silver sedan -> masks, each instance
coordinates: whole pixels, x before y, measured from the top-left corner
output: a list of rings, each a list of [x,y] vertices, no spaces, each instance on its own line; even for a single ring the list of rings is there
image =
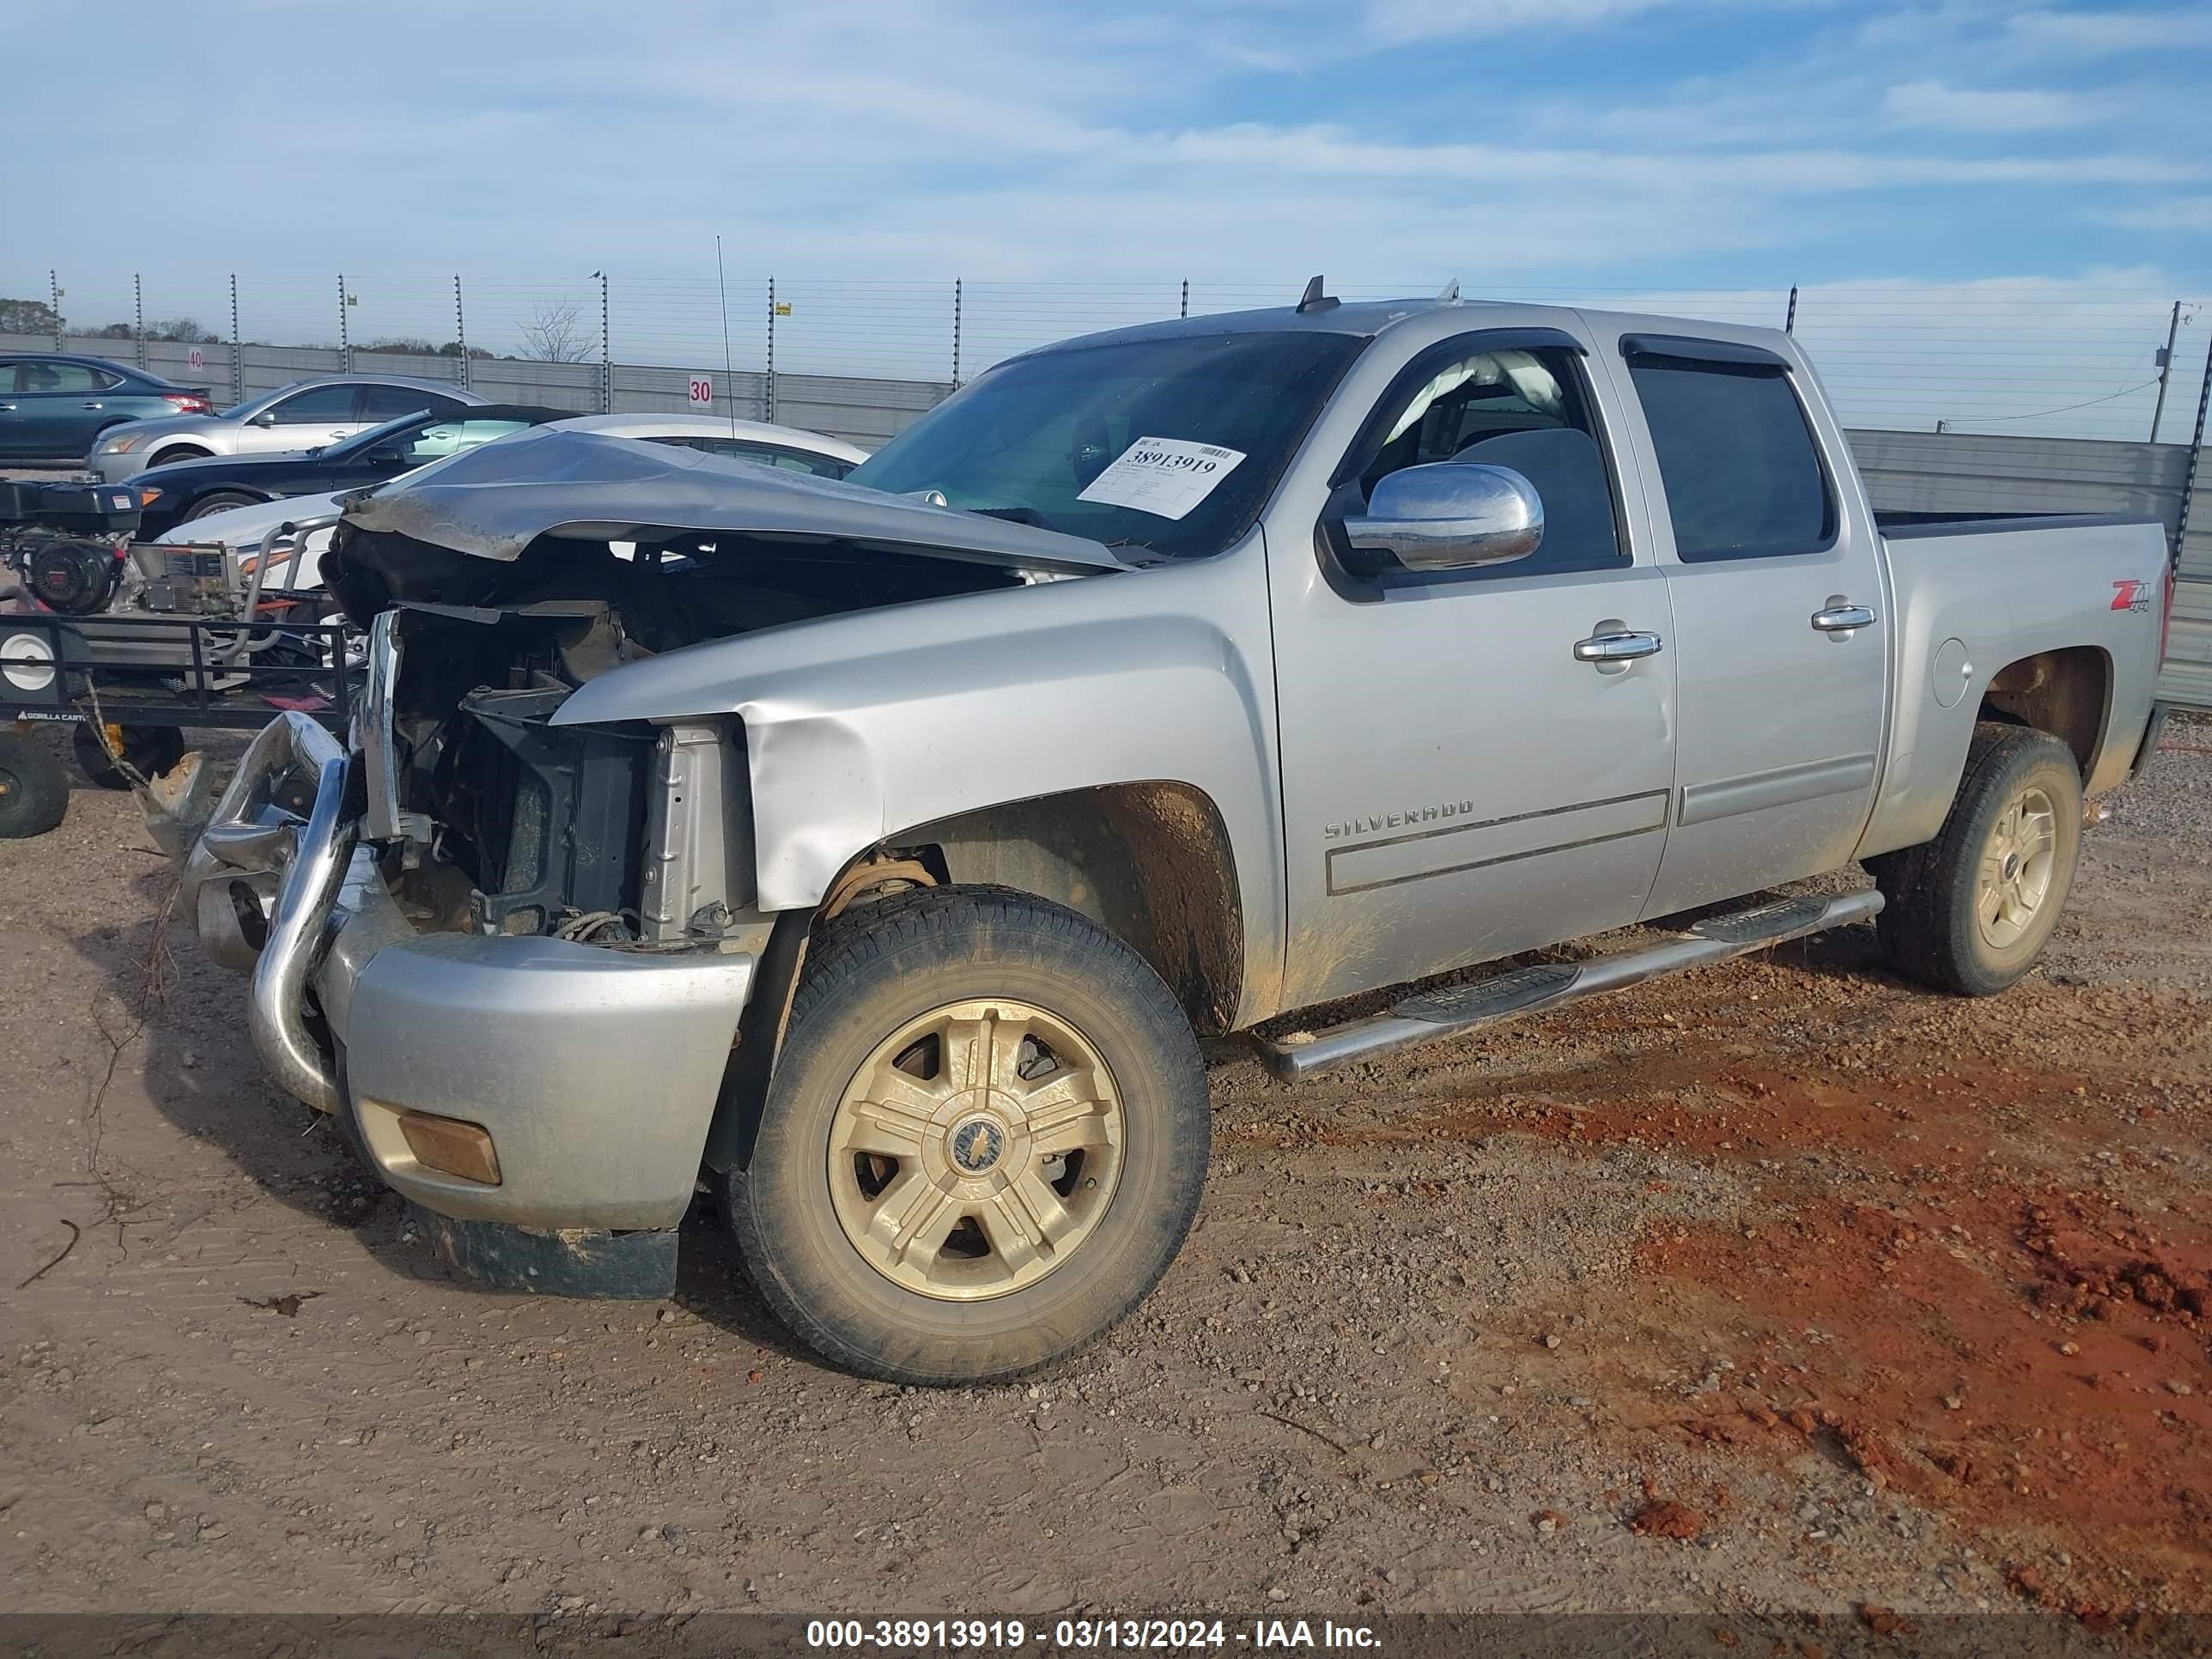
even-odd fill
[[[122,483],[149,467],[207,457],[287,453],[327,444],[421,409],[445,413],[487,404],[488,398],[453,383],[392,376],[356,377],[324,376],[297,381],[214,415],[175,416],[128,422],[101,432],[87,459],[87,468],[105,483]]]

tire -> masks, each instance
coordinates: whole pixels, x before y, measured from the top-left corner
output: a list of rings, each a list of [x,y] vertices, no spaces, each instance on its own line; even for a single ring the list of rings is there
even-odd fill
[[[218,491],[197,500],[182,516],[180,522],[188,522],[242,507],[264,505],[259,497],[235,491]]]
[[[209,459],[212,453],[198,446],[184,445],[171,447],[149,459],[146,470],[177,463]]]
[[[952,1385],[1019,1376],[1073,1352],[1115,1324],[1158,1284],[1194,1224],[1210,1152],[1211,1115],[1204,1068],[1192,1030],[1173,994],[1134,951],[1073,910],[1004,889],[949,886],[901,895],[862,906],[828,926],[798,988],[750,1160],[724,1185],[727,1218],[747,1267],[772,1309],[801,1340],[836,1366],[905,1384]],[[1031,1120],[1006,1082],[1028,1082],[1058,1097]],[[995,1058],[981,1090],[954,1086],[979,1048]],[[890,1218],[899,1204],[917,1249],[901,1258]],[[857,1113],[863,1092],[898,1105]]]
[[[59,826],[65,815],[69,792],[68,779],[60,761],[41,739],[0,731],[0,839],[23,839],[42,835]]]
[[[185,747],[181,729],[174,726],[118,726],[111,728],[104,744],[101,733],[88,721],[76,726],[72,746],[76,766],[88,781],[102,789],[121,790],[131,787],[131,780],[115,762],[109,745],[143,776],[149,779],[170,770],[182,757]]]
[[[2083,818],[2081,774],[2072,751],[2057,738],[2030,728],[1984,721],[1976,729],[1956,799],[1935,839],[1871,863],[1886,903],[1876,924],[1885,954],[1899,972],[1932,988],[1962,995],[1987,997],[2009,988],[2033,969],[2057,925],[2075,870]]]

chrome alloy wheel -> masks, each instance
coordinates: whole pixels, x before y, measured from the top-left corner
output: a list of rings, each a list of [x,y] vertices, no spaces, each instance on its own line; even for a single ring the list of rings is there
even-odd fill
[[[2029,931],[2051,889],[2056,869],[2059,840],[2057,811],[2048,793],[2031,785],[2008,802],[1999,815],[1983,852],[1977,878],[1975,914],[1981,937],[1990,948],[2001,951],[2012,947]]]
[[[830,1127],[828,1176],[837,1218],[849,1242],[870,1266],[902,1288],[940,1300],[980,1300],[1025,1288],[1065,1264],[1097,1228],[1111,1202],[1121,1165],[1127,1116],[1104,1059],[1074,1027],[1049,1012],[1018,1000],[999,999],[948,1004],[911,1020],[877,1046],[848,1085]]]

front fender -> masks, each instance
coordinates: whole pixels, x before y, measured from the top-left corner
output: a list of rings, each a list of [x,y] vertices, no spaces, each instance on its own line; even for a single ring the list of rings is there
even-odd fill
[[[1279,955],[1282,880],[1264,585],[1255,545],[1202,563],[1003,589],[804,623],[687,648],[602,675],[574,692],[555,717],[559,725],[735,714],[743,722],[751,786],[759,908],[777,911],[815,905],[855,855],[903,830],[975,810],[1097,785],[1169,781],[1202,792],[1219,812],[1238,871],[1249,963]]]

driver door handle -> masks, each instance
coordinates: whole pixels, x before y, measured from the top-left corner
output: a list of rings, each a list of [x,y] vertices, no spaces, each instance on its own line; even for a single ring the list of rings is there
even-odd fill
[[[1832,634],[1847,634],[1860,629],[1872,627],[1877,619],[1875,612],[1869,606],[1831,602],[1830,605],[1813,613],[1809,623],[1814,629]]]
[[[1656,655],[1663,648],[1663,639],[1656,633],[1642,631],[1624,631],[1599,634],[1576,642],[1572,648],[1575,659],[1587,663],[1603,664],[1628,661]]]
[[[96,401],[88,401],[82,405],[88,410],[101,410],[104,406],[102,403]]]

